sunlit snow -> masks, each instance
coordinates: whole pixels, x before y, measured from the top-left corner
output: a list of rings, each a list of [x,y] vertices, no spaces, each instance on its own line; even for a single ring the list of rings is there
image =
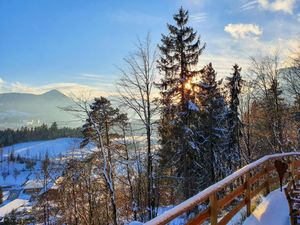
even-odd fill
[[[262,203],[256,208],[250,217],[247,218],[243,224],[244,225],[288,225],[290,224],[288,203],[287,202],[284,192],[281,192],[280,189],[277,189],[264,198],[263,199]]]

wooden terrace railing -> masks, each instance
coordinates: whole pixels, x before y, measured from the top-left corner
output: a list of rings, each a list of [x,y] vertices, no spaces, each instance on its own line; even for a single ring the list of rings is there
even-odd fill
[[[285,174],[285,183],[289,176],[287,175],[299,174],[300,162],[300,153],[293,152],[265,156],[258,160],[244,167],[218,182],[202,191],[196,195],[185,201],[161,215],[144,224],[147,225],[161,225],[166,224],[192,210],[199,205],[207,206],[185,224],[192,225],[199,225],[207,221],[212,225],[225,225],[244,207],[246,207],[247,216],[249,216],[254,208],[253,202],[255,197],[262,192],[266,195],[274,188],[278,188],[279,184],[279,178],[274,165],[274,160],[282,160],[288,164],[288,173]],[[226,207],[230,207],[225,211]]]

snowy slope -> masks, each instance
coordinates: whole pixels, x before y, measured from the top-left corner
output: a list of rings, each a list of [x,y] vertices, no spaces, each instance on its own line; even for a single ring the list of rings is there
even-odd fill
[[[11,151],[14,151],[14,156],[20,155],[21,157],[35,159],[43,159],[45,156],[47,152],[50,158],[55,158],[64,155],[68,154],[73,151],[78,151],[81,140],[80,138],[60,138],[58,139],[43,141],[38,141],[21,143],[6,147],[4,147],[3,152],[5,157],[9,155]],[[86,147],[89,148],[93,148],[90,146]]]
[[[41,161],[45,156],[48,152],[49,158],[54,159],[58,157],[67,157],[71,155],[80,156],[84,153],[90,152],[93,148],[90,144],[87,148],[82,150],[79,147],[81,140],[80,138],[59,138],[59,139],[44,141],[38,141],[21,143],[6,147],[3,148],[3,154],[0,158],[0,186],[14,186],[17,188],[24,184],[27,180],[32,179],[36,179],[36,174],[39,173],[41,166]],[[17,161],[9,161],[8,157],[13,150],[14,156],[17,157],[18,155],[23,158],[32,159],[36,161],[33,169],[26,168],[26,163],[22,163]]]
[[[16,162],[11,162],[3,161],[5,162],[0,162],[0,186],[5,186],[3,187],[10,186],[15,186],[19,187],[20,186],[28,179],[29,179],[32,173],[30,170],[26,169],[26,165]],[[36,169],[40,167],[39,165],[36,165],[35,168]]]
[[[20,199],[16,199],[12,201],[5,205],[1,207],[0,208],[0,217],[4,217],[5,215],[9,213],[13,210],[17,209],[29,202],[29,200]]]
[[[3,189],[3,202],[0,206],[0,218],[9,213],[15,209],[19,210],[28,209],[29,211],[32,206],[32,202],[30,202],[31,195],[24,192],[24,190],[41,186],[42,172],[42,161],[47,153],[51,161],[51,178],[54,180],[61,176],[64,160],[70,157],[82,157],[96,150],[90,143],[85,149],[80,149],[81,138],[60,138],[59,139],[21,143],[6,147],[3,148],[3,153],[0,157],[0,185]],[[13,151],[14,158],[9,157]]]

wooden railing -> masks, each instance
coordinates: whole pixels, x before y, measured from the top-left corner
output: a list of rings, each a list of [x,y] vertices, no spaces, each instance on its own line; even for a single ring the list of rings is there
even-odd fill
[[[252,205],[255,197],[262,192],[266,195],[274,188],[277,188],[279,183],[279,179],[274,166],[274,160],[282,160],[289,165],[288,173],[284,176],[286,181],[290,174],[299,173],[300,163],[300,153],[290,152],[265,156],[258,160],[250,164],[249,164],[220,181],[211,186],[194,196],[161,215],[147,222],[145,225],[160,225],[169,223],[174,219],[186,214],[188,212],[190,212],[200,205],[204,207],[196,216],[189,220],[186,224],[191,225],[198,225],[208,221],[213,225],[225,225],[244,207],[246,207],[247,217],[251,214],[254,205]],[[225,209],[230,206],[230,209],[224,210]],[[223,215],[219,215],[222,211]]]

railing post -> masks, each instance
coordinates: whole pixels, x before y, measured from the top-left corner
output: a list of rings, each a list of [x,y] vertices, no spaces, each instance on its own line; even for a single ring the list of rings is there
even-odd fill
[[[290,172],[293,180],[295,173],[294,172],[294,168],[293,161],[294,163],[292,156],[290,160],[289,159],[290,165],[289,163]]]
[[[269,159],[266,163],[265,170],[264,168],[265,172],[265,176],[266,182],[265,180],[266,188],[266,194],[267,196],[270,192],[270,179],[269,172],[270,166]]]
[[[251,212],[251,190],[250,177],[250,173],[249,170],[246,174],[245,187],[246,191],[245,192],[245,199],[247,211],[247,216],[250,216]]]
[[[210,221],[211,225],[217,225],[218,208],[218,205],[216,192],[215,192],[209,196],[210,206]]]

